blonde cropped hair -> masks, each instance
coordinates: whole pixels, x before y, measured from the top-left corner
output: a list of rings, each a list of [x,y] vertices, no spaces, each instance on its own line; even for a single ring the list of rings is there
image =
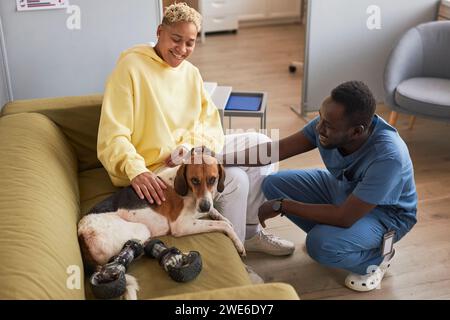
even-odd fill
[[[199,12],[194,9],[190,7],[185,3],[175,3],[165,8],[164,16],[161,24],[169,25],[173,24],[177,22],[190,22],[194,24],[199,32],[201,28],[202,17]]]

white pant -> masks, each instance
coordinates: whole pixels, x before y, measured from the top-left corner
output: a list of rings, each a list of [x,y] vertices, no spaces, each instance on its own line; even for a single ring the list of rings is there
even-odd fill
[[[238,236],[242,241],[251,237],[258,232],[259,227],[258,210],[265,200],[261,187],[264,177],[274,171],[274,165],[267,165],[260,167],[225,167],[225,186],[224,191],[216,196],[214,200],[215,206],[224,216],[228,218],[233,225]],[[225,136],[225,142],[224,153],[228,153],[238,151],[242,151],[249,147],[264,143],[271,141],[266,135],[258,133],[244,133],[242,134],[231,134]]]

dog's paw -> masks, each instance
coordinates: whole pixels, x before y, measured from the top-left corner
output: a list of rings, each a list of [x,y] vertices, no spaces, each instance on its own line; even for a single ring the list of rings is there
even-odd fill
[[[245,248],[241,242],[237,243],[235,243],[235,246],[238,252],[241,257],[245,257],[246,256],[246,252]]]
[[[210,213],[209,216],[212,220],[217,220],[215,221],[220,220],[221,220],[221,217],[219,215]]]
[[[233,227],[233,223],[232,225],[231,221],[224,217],[223,218],[222,220],[228,224],[232,229]]]
[[[222,215],[223,214],[217,213],[210,213],[209,215],[211,219],[218,221],[222,221],[226,222],[229,226],[233,228],[233,225],[230,220]]]

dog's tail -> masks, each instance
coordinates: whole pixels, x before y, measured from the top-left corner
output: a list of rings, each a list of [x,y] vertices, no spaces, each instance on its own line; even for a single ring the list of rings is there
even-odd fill
[[[139,291],[139,286],[136,278],[130,275],[126,274],[125,276],[126,282],[126,290],[122,297],[123,300],[137,300],[137,291]]]

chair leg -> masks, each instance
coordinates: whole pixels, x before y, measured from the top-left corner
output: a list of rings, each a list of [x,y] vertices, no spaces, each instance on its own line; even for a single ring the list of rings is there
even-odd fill
[[[398,118],[398,112],[394,111],[391,111],[390,117],[389,119],[389,123],[391,126],[395,126]]]
[[[408,129],[411,129],[409,130],[413,129],[414,123],[415,125],[416,116],[410,116],[409,122]]]

